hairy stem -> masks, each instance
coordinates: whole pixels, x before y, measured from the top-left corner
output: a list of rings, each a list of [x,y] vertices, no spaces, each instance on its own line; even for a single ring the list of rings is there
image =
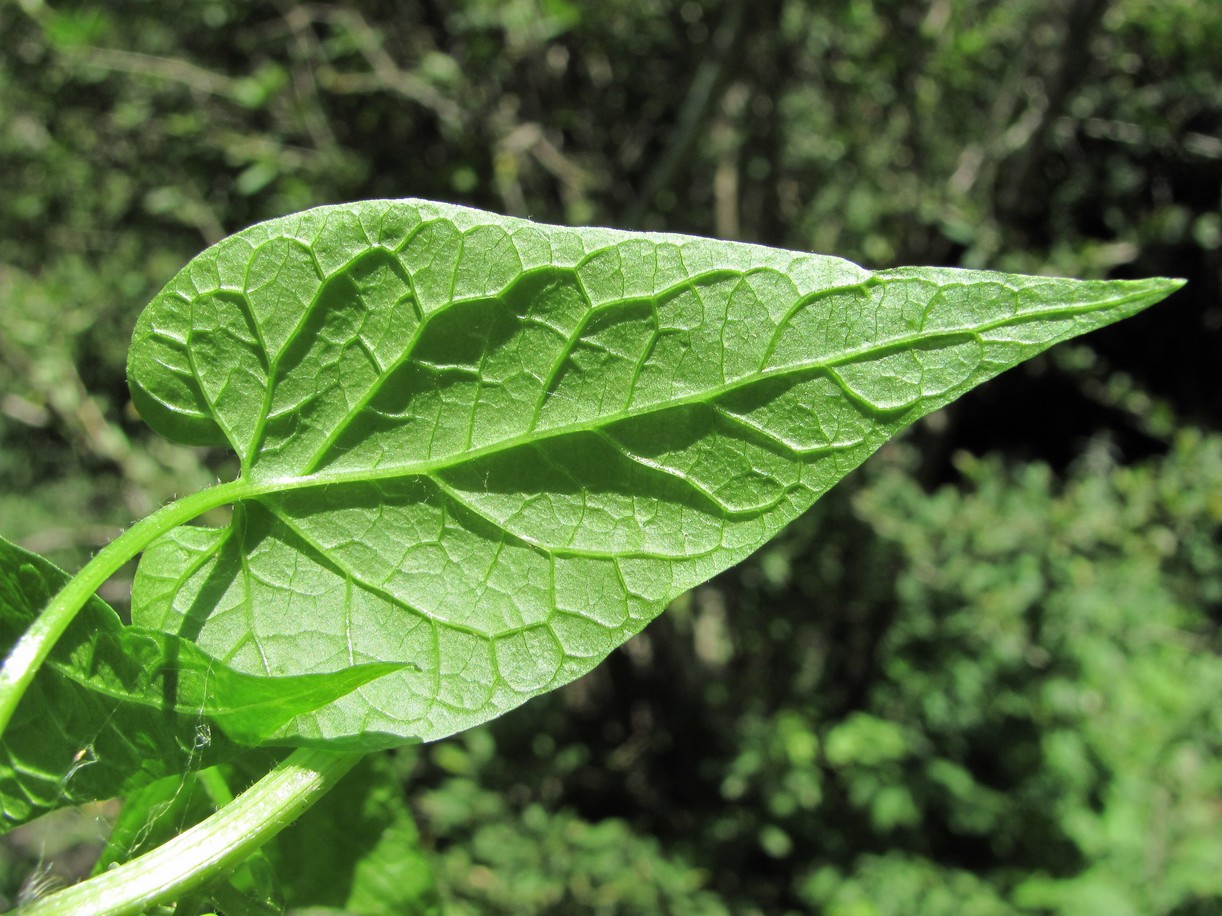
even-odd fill
[[[21,916],[118,916],[141,913],[150,907],[176,899],[185,893],[226,874],[305,812],[364,756],[305,748],[296,750],[256,784],[212,816],[158,848],[112,870],[26,906]]]
[[[138,522],[107,545],[50,601],[46,608],[15,644],[0,670],[0,736],[4,732],[19,702],[39,668],[79,611],[99,587],[128,561],[138,554],[159,536],[213,508],[233,502],[250,494],[250,484],[243,478],[197,492],[167,505]]]

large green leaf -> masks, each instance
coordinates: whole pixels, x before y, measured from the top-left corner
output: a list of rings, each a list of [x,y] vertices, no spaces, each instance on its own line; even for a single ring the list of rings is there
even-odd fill
[[[286,727],[279,737],[290,742],[327,740],[369,747],[443,736],[481,722],[584,673],[653,618],[672,598],[753,552],[897,431],[988,378],[1057,342],[1132,314],[1169,294],[1176,281],[1087,282],[943,269],[899,269],[873,273],[835,258],[688,237],[551,227],[452,206],[416,201],[374,201],[319,209],[254,226],[197,256],[147,308],[135,332],[128,373],[138,407],[155,429],[187,443],[228,443],[239,457],[246,490],[226,529],[181,528],[156,543],[142,559],[133,598],[137,621],[186,636],[241,670],[277,674],[329,671],[363,660],[411,661],[419,667],[385,677]]]
[[[125,794],[160,778],[232,757],[240,750],[230,739],[258,745],[298,713],[316,708],[377,677],[400,668],[394,664],[365,665],[326,675],[275,679],[234,671],[184,639],[153,630],[123,626],[114,611],[96,596],[89,601],[42,667],[0,742],[0,833],[58,807]],[[6,653],[68,576],[47,560],[0,538],[0,651]]]

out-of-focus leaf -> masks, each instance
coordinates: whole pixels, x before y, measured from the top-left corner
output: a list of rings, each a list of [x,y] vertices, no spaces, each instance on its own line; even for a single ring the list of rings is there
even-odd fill
[[[377,916],[382,913],[417,914],[440,912],[440,905],[430,865],[403,793],[403,774],[397,773],[393,759],[385,756],[368,757],[300,820],[284,831],[265,850],[279,877],[286,906],[347,914]]]

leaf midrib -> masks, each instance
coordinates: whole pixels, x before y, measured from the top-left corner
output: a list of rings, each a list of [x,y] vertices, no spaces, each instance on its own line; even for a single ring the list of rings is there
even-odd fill
[[[845,365],[909,349],[915,345],[943,343],[957,339],[980,339],[981,335],[1002,327],[1081,316],[1117,308],[1152,295],[1148,287],[1126,296],[1080,306],[1040,310],[1024,315],[1010,316],[969,328],[944,331],[931,334],[913,333],[879,343],[847,350],[832,358],[825,358],[757,371],[747,376],[683,396],[545,430],[531,430],[476,448],[438,458],[385,468],[314,472],[303,475],[280,475],[261,480],[254,476],[244,477],[251,497],[314,487],[351,483],[368,483],[417,477],[432,477],[452,468],[503,452],[578,433],[595,431],[622,421],[688,405],[707,403],[736,390],[768,379],[803,373],[828,372],[850,398],[874,414],[901,414],[913,408],[905,407],[890,411],[873,408],[845,388],[834,370]],[[776,440],[782,447],[789,448],[782,440]]]

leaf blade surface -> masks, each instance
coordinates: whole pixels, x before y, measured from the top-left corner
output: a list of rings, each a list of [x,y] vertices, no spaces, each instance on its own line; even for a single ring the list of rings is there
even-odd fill
[[[359,662],[409,660],[419,667],[380,680],[283,729],[285,742],[324,740],[371,747],[444,736],[488,719],[585,672],[659,613],[668,600],[750,554],[902,427],[1054,343],[1134,313],[1174,290],[1174,281],[1084,282],[944,269],[905,268],[872,273],[840,259],[688,237],[558,228],[420,201],[372,201],[316,210],[256,226],[201,254],[153,301],[137,328],[128,372],[135,399],[154,428],[185,441],[229,442],[255,492],[223,532],[180,528],[146,552],[137,577],[133,611],[141,623],[187,636],[239,669],[269,674],[327,671]]]

